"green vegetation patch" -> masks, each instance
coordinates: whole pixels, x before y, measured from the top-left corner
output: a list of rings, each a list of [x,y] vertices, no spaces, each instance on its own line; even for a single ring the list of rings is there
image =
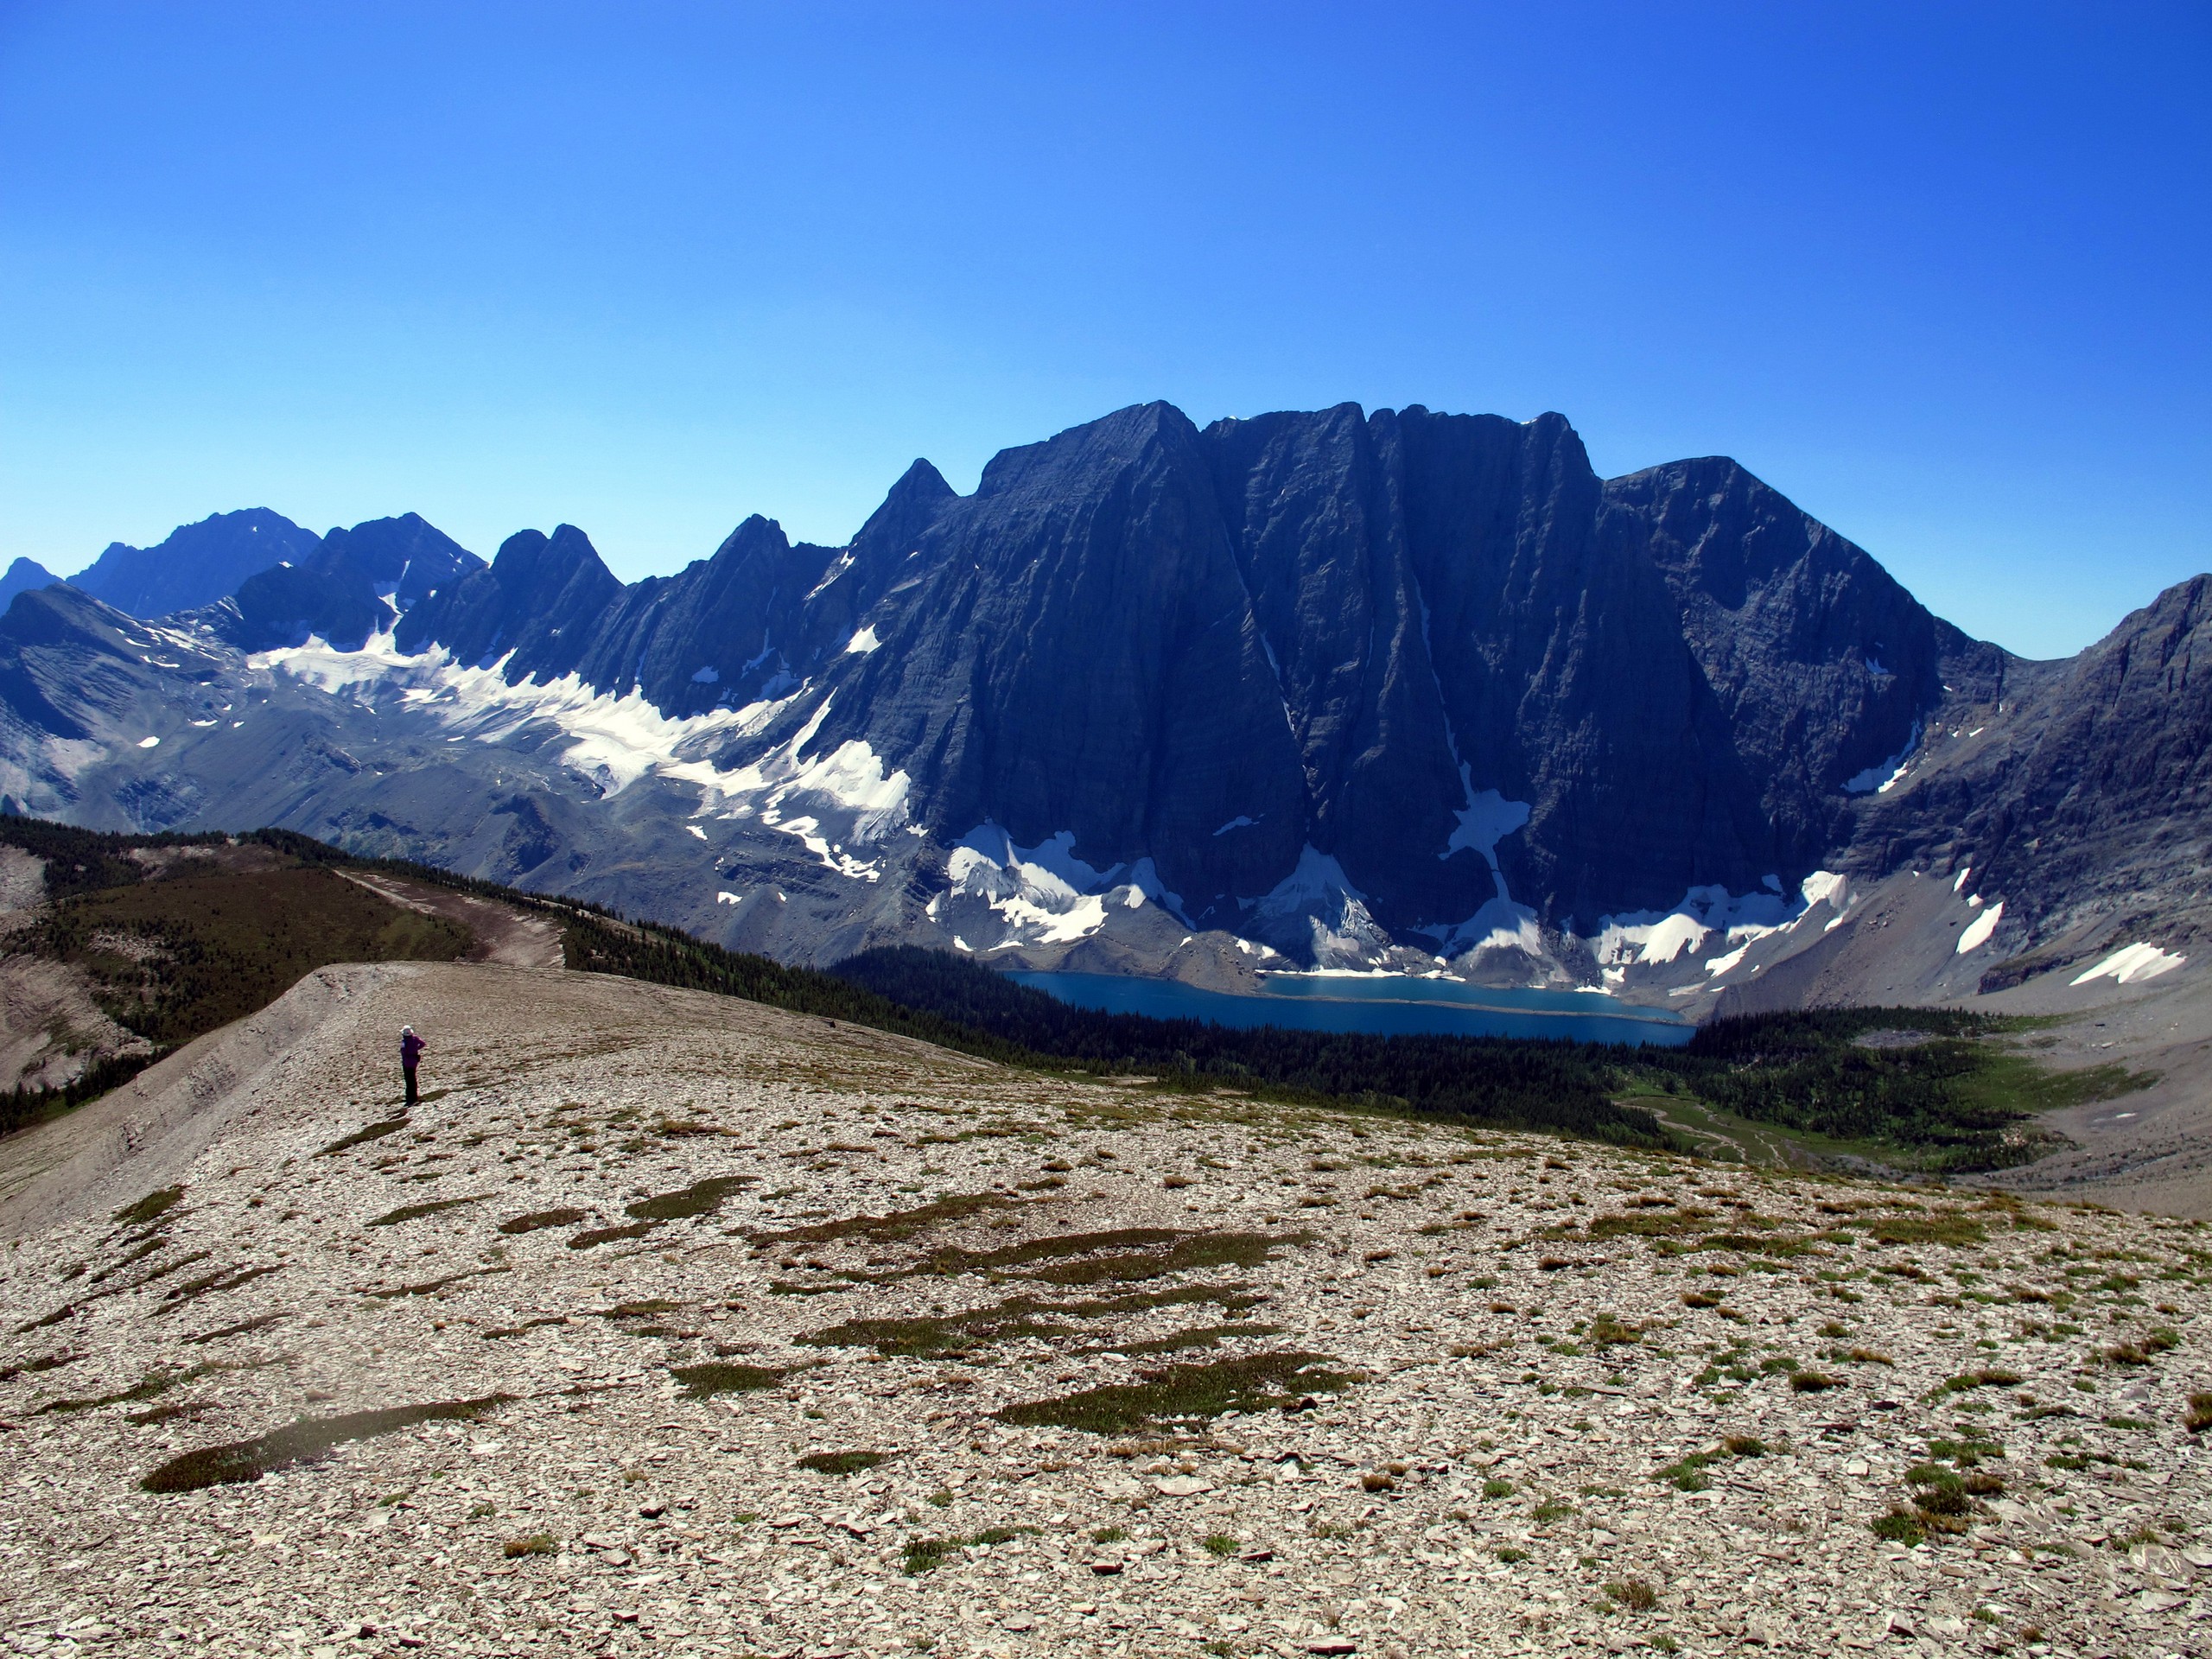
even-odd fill
[[[397,1225],[408,1221],[484,1201],[490,1194],[477,1194],[402,1206],[364,1224],[371,1227],[384,1227]]]
[[[851,1320],[798,1338],[812,1346],[868,1346],[886,1356],[926,1357],[962,1354],[984,1344],[1029,1338],[1046,1340],[1071,1334],[1073,1328],[1057,1318],[1065,1310],[1033,1298],[1020,1296],[988,1307],[953,1314]]]
[[[111,1220],[116,1224],[128,1227],[142,1226],[168,1213],[181,1200],[184,1189],[181,1184],[156,1190],[114,1212]]]
[[[843,1452],[811,1453],[799,1459],[798,1467],[828,1475],[843,1477],[863,1471],[884,1463],[893,1454],[871,1451],[855,1450]]]
[[[747,1174],[708,1178],[681,1190],[635,1201],[626,1206],[626,1212],[636,1219],[656,1222],[696,1217],[714,1213],[728,1196],[758,1179]]]
[[[255,1280],[281,1271],[281,1263],[251,1268],[225,1268],[178,1284],[165,1293],[161,1305],[152,1311],[155,1318],[175,1312],[175,1308],[207,1294],[234,1289]]]
[[[785,1243],[820,1243],[854,1239],[880,1243],[900,1243],[931,1228],[965,1221],[984,1213],[1020,1204],[1037,1202],[995,1192],[949,1196],[911,1210],[875,1216],[864,1215],[779,1230],[753,1232],[747,1236],[756,1246]]]
[[[1183,1272],[1258,1266],[1280,1249],[1309,1243],[1311,1233],[1274,1235],[1192,1231],[1171,1229],[1133,1228],[1090,1233],[1051,1236],[989,1251],[945,1249],[930,1252],[918,1265],[886,1277],[974,1274],[1068,1286],[1140,1281]]]
[[[342,962],[455,959],[472,947],[473,935],[455,923],[401,907],[326,868],[296,867],[180,874],[86,893],[58,904],[25,941],[35,953],[73,964],[87,974],[101,1008],[124,1027],[160,1044],[175,1045],[259,1010],[315,969]]]
[[[321,1148],[313,1155],[317,1158],[331,1156],[356,1146],[378,1140],[407,1128],[410,1122],[409,1116],[404,1112],[395,1116],[372,1122]]]
[[[1989,1169],[2032,1161],[2064,1141],[2033,1123],[2035,1116],[2059,1106],[2113,1097],[2155,1080],[2112,1066],[2071,1073],[2050,1071],[2001,1041],[2019,1022],[1957,1010],[1859,1007],[1775,1013],[1719,1020],[1701,1027],[1682,1049],[1638,1052],[1637,1069],[1739,1118],[1770,1123],[1823,1139],[1892,1148],[1907,1162],[1937,1173]],[[1858,1039],[1907,1027],[1926,1039],[1900,1046],[1871,1046]]]
[[[303,1418],[264,1436],[187,1452],[159,1465],[139,1483],[149,1492],[179,1492],[257,1480],[262,1475],[322,1457],[340,1444],[375,1437],[432,1421],[473,1421],[514,1398],[503,1393],[477,1398],[382,1408],[316,1419]]]
[[[249,1333],[282,1321],[290,1316],[283,1313],[274,1313],[257,1316],[217,1329],[185,1337],[184,1341],[196,1344],[202,1344]]]
[[[361,1294],[372,1299],[387,1300],[436,1294],[451,1285],[480,1277],[501,1274],[512,1270],[505,1265],[492,1265],[458,1271],[433,1280],[391,1287],[364,1290]]]
[[[1030,1338],[1049,1342],[1074,1333],[1067,1319],[1093,1320],[1147,1311],[1164,1306],[1211,1303],[1234,1313],[1258,1303],[1243,1285],[1182,1286],[1170,1291],[1079,1301],[1055,1302],[1028,1296],[1014,1297],[985,1307],[955,1313],[851,1320],[798,1338],[812,1346],[868,1346],[887,1356],[926,1357],[958,1355],[990,1344]],[[1273,1327],[1224,1327],[1258,1334]]]
[[[965,1547],[994,1545],[1007,1542],[1026,1534],[1035,1535],[1037,1528],[1001,1526],[984,1529],[966,1536],[935,1537],[909,1539],[902,1548],[902,1568],[910,1577],[931,1571]]]
[[[157,1368],[138,1382],[125,1389],[99,1396],[78,1399],[56,1399],[40,1407],[39,1414],[73,1414],[121,1403],[136,1403],[157,1397],[178,1386],[214,1370],[232,1368],[200,1364],[181,1369]]]
[[[1304,1395],[1340,1392],[1361,1379],[1355,1374],[1325,1369],[1339,1362],[1325,1355],[1290,1351],[1237,1357],[1141,1373],[1141,1382],[1102,1386],[1060,1397],[1012,1405],[995,1414],[999,1420],[1017,1426],[1056,1426],[1101,1434],[1126,1433],[1141,1427],[1198,1423],[1232,1410],[1244,1412],[1294,1403]]]
[[[671,1375],[684,1387],[684,1397],[696,1401],[723,1394],[763,1390],[780,1386],[787,1377],[809,1368],[803,1366],[777,1368],[722,1361],[716,1361],[671,1369]]]
[[[1864,1227],[1873,1243],[1884,1245],[1912,1244],[1939,1244],[1956,1247],[1986,1242],[1986,1230],[1980,1220],[1967,1212],[1955,1210],[1921,1214],[1904,1213],[1869,1220],[1854,1219],[1840,1224],[1846,1228]]]

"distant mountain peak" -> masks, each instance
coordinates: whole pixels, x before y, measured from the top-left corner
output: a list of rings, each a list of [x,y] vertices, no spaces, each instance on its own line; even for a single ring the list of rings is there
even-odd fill
[[[79,589],[133,615],[148,619],[213,603],[234,593],[249,576],[287,561],[302,562],[320,548],[321,538],[269,508],[251,508],[213,514],[196,523],[181,525],[156,546],[143,549],[112,542],[94,563],[70,580]]]

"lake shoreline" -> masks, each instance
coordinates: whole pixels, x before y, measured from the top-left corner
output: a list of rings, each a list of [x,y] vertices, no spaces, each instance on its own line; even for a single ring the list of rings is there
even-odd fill
[[[1677,1015],[1619,1003],[1600,993],[1478,987],[1445,978],[1357,975],[1265,974],[1258,992],[1215,991],[1160,977],[1015,969],[1007,977],[1076,1006],[1111,1013],[1207,1020],[1233,1028],[1271,1027],[1377,1034],[1437,1034],[1671,1046],[1687,1044],[1696,1027]]]

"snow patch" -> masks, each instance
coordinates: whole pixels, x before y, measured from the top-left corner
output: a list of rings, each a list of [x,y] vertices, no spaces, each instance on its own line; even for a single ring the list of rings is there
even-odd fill
[[[724,890],[716,892],[715,899],[718,905],[726,904],[735,906],[741,902],[741,895]]]
[[[2182,965],[2187,959],[2183,954],[2170,953],[2147,943],[2137,942],[2117,950],[2069,982],[2076,987],[2102,977],[2110,977],[2123,985],[2153,979]]]
[[[1916,721],[1903,748],[1890,759],[1864,770],[1845,781],[1841,788],[1847,793],[1885,792],[1904,778],[1909,767],[1909,760],[1921,741],[1922,725]]]
[[[1961,891],[1972,874],[1971,866],[1961,869],[1954,883],[1954,893]]]
[[[1532,811],[1529,803],[1506,800],[1495,788],[1477,791],[1471,785],[1470,766],[1463,762],[1459,768],[1466,804],[1455,812],[1458,822],[1439,858],[1448,858],[1461,848],[1473,849],[1484,860],[1497,883],[1499,897],[1509,897],[1495,850],[1497,841],[1527,825]]]
[[[1834,872],[1814,871],[1802,880],[1794,899],[1781,893],[1779,879],[1763,883],[1760,890],[1737,896],[1718,884],[1691,888],[1671,910],[1600,917],[1599,932],[1589,944],[1609,982],[1618,983],[1631,967],[1664,967],[1687,958],[1693,963],[1709,947],[1721,951],[1705,963],[1705,974],[1714,978],[1742,965],[1751,947],[1767,937],[1816,920],[1824,906],[1833,912],[1825,925],[1831,928],[1841,922],[1848,900],[1847,878]]]
[[[867,654],[880,648],[880,642],[872,624],[858,630],[853,634],[844,648],[846,654]]]
[[[854,563],[855,556],[850,551],[842,552],[831,564],[821,580],[805,596],[807,601],[810,601],[836,581]]]
[[[1473,952],[1514,948],[1537,957],[1545,953],[1535,912],[1513,901],[1495,849],[1499,840],[1527,825],[1532,810],[1528,803],[1507,800],[1497,789],[1474,790],[1470,765],[1462,762],[1458,768],[1466,804],[1455,811],[1457,823],[1439,857],[1446,860],[1461,849],[1474,850],[1485,862],[1494,882],[1496,894],[1471,916],[1452,926],[1421,929],[1439,939],[1439,954],[1448,959]]]
[[[1717,978],[1731,971],[1743,962],[1755,941],[1747,941],[1733,950],[1709,961],[1707,965],[1708,977]]]
[[[709,839],[703,829],[696,824],[687,824],[686,828],[689,833],[703,842]]]
[[[1475,952],[1509,949],[1519,950],[1535,957],[1546,953],[1541,929],[1535,911],[1502,896],[1489,900],[1472,915],[1453,927],[1423,929],[1439,940],[1438,954],[1448,960]]]
[[[732,739],[754,735],[787,706],[790,699],[767,696],[752,703],[680,718],[664,715],[634,687],[620,696],[598,691],[573,673],[549,682],[506,682],[506,657],[482,668],[457,664],[442,647],[416,657],[402,656],[389,632],[373,636],[357,652],[338,651],[321,639],[249,658],[250,667],[285,673],[334,696],[350,695],[372,708],[380,700],[430,716],[450,729],[449,740],[520,747],[548,730],[566,741],[560,764],[593,781],[608,799],[648,775],[695,785],[702,791],[701,811],[752,817],[798,838],[829,868],[850,879],[876,881],[880,868],[851,854],[906,826],[910,779],[905,771],[887,769],[864,741],[850,740],[826,755],[802,756],[830,709],[826,696],[794,737],[745,766],[725,768],[713,756]],[[764,693],[798,684],[787,672],[775,677]]]
[[[1592,951],[1605,967],[1654,966],[1673,963],[1687,952],[1695,957],[1710,936],[1719,932],[1730,943],[1753,941],[1797,919],[1812,902],[1802,896],[1795,906],[1779,894],[1763,890],[1736,896],[1718,884],[1692,887],[1670,911],[1628,912],[1601,917]]]
[[[718,683],[721,677],[718,671],[710,665],[703,665],[694,672],[690,678],[691,683],[711,684]]]
[[[150,735],[139,741],[137,747],[141,749],[151,749],[159,746],[162,741],[158,735]]]
[[[1247,816],[1239,815],[1223,824],[1212,833],[1216,838],[1239,829],[1255,826],[1259,820]]]
[[[1298,865],[1276,887],[1254,902],[1250,920],[1255,930],[1307,947],[1318,969],[1363,968],[1374,958],[1389,949],[1392,940],[1373,919],[1362,893],[1352,886],[1335,856],[1321,854],[1309,843],[1302,849]]]
[[[1033,848],[1016,847],[1004,828],[988,821],[963,836],[947,856],[950,897],[980,899],[1007,925],[1009,934],[995,946],[1075,943],[1103,927],[1109,906],[1133,910],[1154,901],[1181,918],[1181,897],[1164,888],[1150,857],[1126,868],[1119,862],[1102,871],[1074,854],[1074,832],[1064,830]]]
[[[2004,904],[2000,901],[1988,906],[1967,926],[1959,938],[1955,948],[1957,954],[1964,955],[1986,944],[1993,936],[2002,917]]]

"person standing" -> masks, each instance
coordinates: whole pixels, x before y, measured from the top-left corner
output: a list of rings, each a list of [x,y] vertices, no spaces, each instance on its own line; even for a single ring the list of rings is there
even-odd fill
[[[420,1057],[427,1046],[410,1026],[404,1026],[400,1040],[400,1055],[404,1080],[404,1105],[410,1109],[418,1103],[417,1069]]]

